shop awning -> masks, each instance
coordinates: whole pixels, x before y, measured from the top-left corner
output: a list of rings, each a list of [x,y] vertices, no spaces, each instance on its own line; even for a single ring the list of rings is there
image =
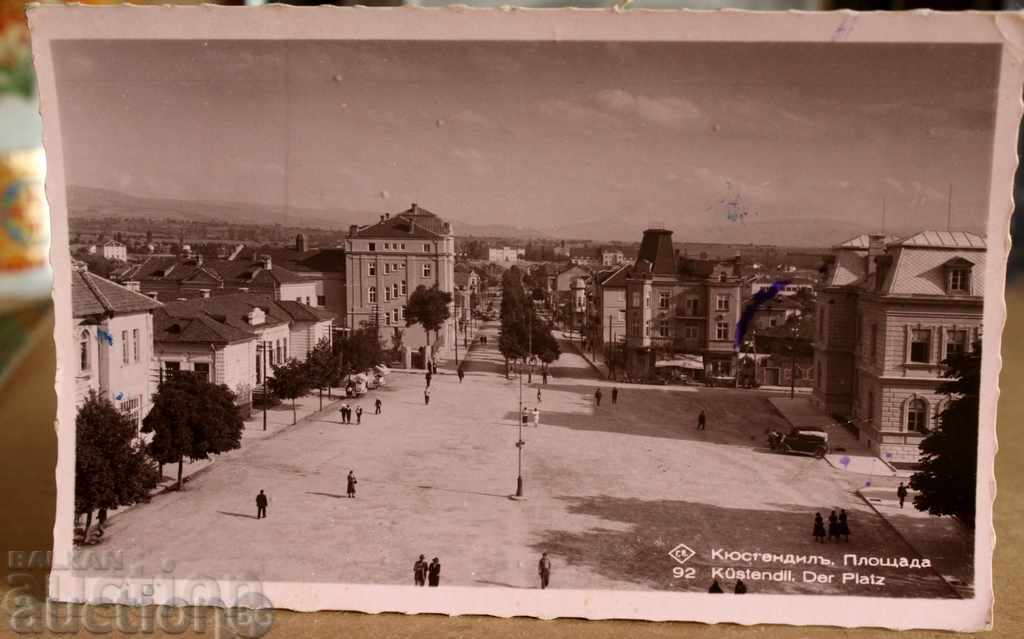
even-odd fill
[[[699,355],[693,355],[681,354],[672,359],[666,360],[662,360],[655,362],[655,368],[681,368],[691,370],[704,370],[704,366],[703,357]]]

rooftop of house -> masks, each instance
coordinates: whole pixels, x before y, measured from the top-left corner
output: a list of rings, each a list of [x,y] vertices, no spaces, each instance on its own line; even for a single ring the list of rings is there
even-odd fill
[[[154,341],[160,343],[228,344],[241,341],[256,339],[256,334],[250,330],[239,328],[217,320],[201,312],[189,314],[178,311],[173,314],[162,308],[154,312]]]
[[[315,248],[301,251],[294,247],[264,247],[245,247],[234,257],[232,261],[254,261],[261,255],[269,255],[272,261],[272,265],[275,269],[280,265],[295,273],[345,273],[345,252],[343,248]]]
[[[119,274],[121,279],[138,281],[157,280],[200,284],[204,282],[217,285],[244,286],[262,285],[267,287],[307,281],[286,267],[275,265],[271,256],[268,270],[263,261],[254,259],[233,260],[205,259],[197,257],[161,257],[153,256]]]
[[[272,327],[290,323],[292,318],[278,304],[266,297],[250,293],[234,293],[234,294],[166,303],[164,310],[169,316],[177,318],[193,318],[199,316],[207,316],[219,322],[240,330],[251,332],[254,328]],[[262,324],[255,326],[251,325],[248,319],[250,312],[257,308],[263,311],[265,318]]]
[[[350,234],[351,237],[388,239],[395,238],[430,239],[437,239],[451,234],[451,225],[436,214],[413,203],[410,208],[393,216],[389,214],[382,215],[377,223],[367,226],[354,228]]]
[[[79,318],[101,315],[146,313],[162,306],[160,303],[145,295],[132,291],[127,288],[84,270],[77,269],[72,272],[72,316]]]

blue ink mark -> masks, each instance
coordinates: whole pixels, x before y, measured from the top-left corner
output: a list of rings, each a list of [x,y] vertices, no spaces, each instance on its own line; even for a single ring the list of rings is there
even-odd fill
[[[856,20],[856,16],[846,15],[834,31],[831,37],[832,42],[838,42],[846,40],[848,36],[853,32]]]
[[[118,392],[116,396],[115,395],[115,399],[119,401],[123,400],[124,396],[122,392]]]
[[[105,341],[107,344],[112,346],[113,342],[113,337],[110,333],[103,329],[97,329],[97,339],[101,341]]]
[[[737,323],[735,345],[737,349],[741,348],[749,324],[757,310],[766,303],[778,296],[781,291],[791,282],[787,281],[776,281],[768,288],[762,289],[755,293],[750,303],[746,305],[740,319]]]
[[[892,457],[892,453],[888,453],[888,451],[885,455],[886,459],[891,459]]]
[[[867,480],[864,485],[866,486],[864,487],[870,487],[872,484],[873,483],[869,480]]]
[[[848,468],[849,463],[850,465],[851,460],[849,457],[844,455],[844,456],[840,458],[840,462],[843,466],[844,468]]]

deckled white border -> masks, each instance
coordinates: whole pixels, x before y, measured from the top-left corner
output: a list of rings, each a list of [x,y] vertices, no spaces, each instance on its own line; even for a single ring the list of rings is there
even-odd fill
[[[71,343],[70,273],[63,148],[50,41],[61,39],[238,39],[548,40],[601,41],[886,42],[999,43],[1003,48],[988,219],[989,256],[985,272],[984,349],[981,396],[977,530],[975,545],[975,599],[943,600],[801,595],[746,595],[742,600],[696,593],[446,587],[440,590],[396,586],[263,582],[263,593],[279,608],[307,611],[330,609],[362,611],[610,619],[683,620],[706,622],[805,624],[974,631],[991,626],[994,472],[995,428],[1001,337],[1006,315],[1004,289],[1018,123],[1022,114],[1021,92],[1024,13],[854,13],[616,10],[421,9],[301,8],[271,5],[262,7],[33,7],[29,14],[44,123],[44,142],[48,159],[47,192],[52,218],[52,251],[55,287],[53,297],[56,317],[58,422],[57,506],[53,557],[66,557],[72,549],[74,430],[73,357],[63,346]],[[51,598],[73,600],[79,587],[68,570],[55,570],[51,577]]]

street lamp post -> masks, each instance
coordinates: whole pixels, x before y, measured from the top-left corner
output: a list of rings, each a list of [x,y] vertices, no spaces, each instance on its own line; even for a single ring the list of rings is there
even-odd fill
[[[263,430],[267,431],[267,406],[269,401],[267,387],[268,372],[267,365],[267,358],[268,342],[262,341],[257,344],[257,356],[261,359],[262,365],[262,387],[261,392],[263,407]]]
[[[458,327],[459,325],[457,313],[454,319],[455,325],[454,344],[455,350],[454,354],[456,367],[457,369],[459,364],[458,353]]]
[[[796,361],[796,345],[798,328],[795,326],[791,328],[791,342],[790,346],[791,352],[791,365],[790,376],[791,380],[790,399],[795,399],[795,383]]]
[[[511,498],[515,500],[525,500],[522,466],[523,449],[525,445],[523,438],[523,424],[525,417],[523,402],[523,389],[522,362],[518,372],[519,384],[519,408],[517,416],[518,426],[518,435],[516,444],[517,452],[517,477],[516,492]],[[528,342],[528,348],[529,354],[526,360],[529,364],[528,373],[532,380],[532,319],[528,308],[527,312]]]

